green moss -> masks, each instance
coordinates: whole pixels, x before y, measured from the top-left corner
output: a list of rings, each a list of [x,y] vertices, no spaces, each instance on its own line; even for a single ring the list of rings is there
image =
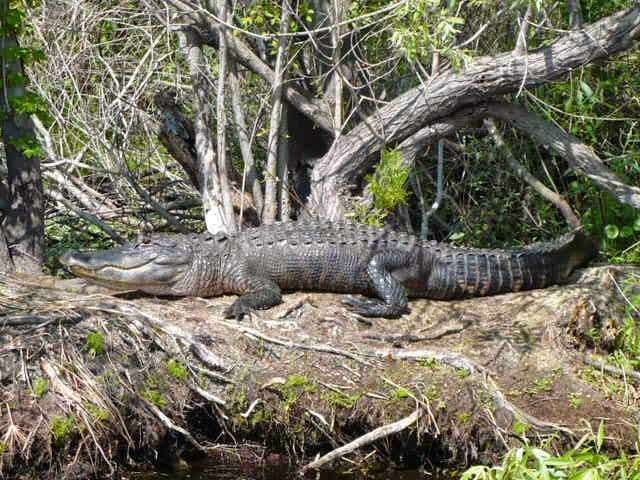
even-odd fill
[[[273,422],[273,411],[269,408],[267,408],[263,405],[258,405],[250,417],[249,420],[250,425],[254,428],[262,424],[269,425]]]
[[[439,397],[439,393],[438,389],[436,385],[432,385],[424,391],[425,398],[426,397],[429,401],[433,401],[435,400]]]
[[[94,356],[98,356],[104,354],[105,350],[105,337],[101,333],[97,332],[92,332],[87,335],[86,344],[86,349]]]
[[[48,390],[49,384],[48,380],[42,377],[38,377],[35,381],[33,385],[33,392],[36,397],[40,398],[44,396],[47,392]]]
[[[143,390],[141,394],[143,398],[147,399],[150,402],[160,408],[164,408],[168,404],[167,400],[163,394],[156,389],[152,389],[148,388]]]
[[[531,395],[534,395],[545,392],[550,392],[553,388],[554,378],[550,377],[545,377],[537,379],[532,386],[525,390],[525,392]]]
[[[302,395],[314,393],[317,391],[317,386],[304,375],[294,374],[289,376],[284,384],[278,387],[283,396],[282,403],[283,401],[283,409],[285,412],[289,410],[293,404],[295,404]]]
[[[468,424],[472,418],[472,414],[469,412],[458,412],[456,416],[461,424]]]
[[[441,366],[440,362],[433,358],[424,358],[426,359],[421,359],[417,361],[418,365],[429,368],[433,370],[437,369]]]
[[[349,395],[336,391],[329,391],[329,392],[322,394],[321,398],[325,401],[330,405],[337,408],[352,409],[356,405],[357,401],[361,399],[362,395],[358,393],[357,394]]]
[[[53,418],[51,426],[51,431],[55,445],[61,446],[68,442],[75,431],[77,426],[75,416],[69,415],[67,416],[57,416]]]
[[[393,393],[394,398],[399,399],[403,399],[411,397],[411,392],[407,389],[402,387],[398,387]]]
[[[513,430],[515,434],[524,437],[529,430],[531,429],[531,425],[528,423],[520,421],[516,421],[513,426]]]
[[[315,386],[306,376],[297,374],[293,374],[288,377],[283,387],[283,388],[288,389],[295,389],[302,390],[306,392],[309,392],[317,390]]]
[[[93,403],[87,402],[85,405],[86,410],[88,411],[91,416],[96,422],[100,422],[105,421],[109,419],[109,412],[105,409]]]
[[[166,367],[170,375],[179,380],[183,380],[187,378],[188,374],[188,371],[185,365],[181,362],[173,358],[168,360]]]

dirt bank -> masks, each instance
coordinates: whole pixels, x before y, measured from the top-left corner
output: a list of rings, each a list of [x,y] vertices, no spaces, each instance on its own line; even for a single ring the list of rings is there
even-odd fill
[[[222,311],[233,299],[169,299],[116,297],[83,288],[80,283],[30,278],[4,278],[0,287],[0,470],[6,475],[72,476],[84,471],[115,472],[133,462],[169,462],[200,453],[260,462],[282,454],[303,464],[334,450],[328,460],[456,463],[488,460],[526,436],[534,441],[552,436],[561,444],[604,422],[611,446],[625,447],[637,440],[638,400],[633,373],[621,371],[604,372],[598,356],[613,346],[628,308],[627,298],[640,288],[640,269],[632,267],[595,267],[578,272],[571,284],[542,290],[453,302],[413,301],[411,314],[397,320],[362,320],[347,311],[337,295],[298,293],[285,296],[285,304],[239,323],[222,319]]]

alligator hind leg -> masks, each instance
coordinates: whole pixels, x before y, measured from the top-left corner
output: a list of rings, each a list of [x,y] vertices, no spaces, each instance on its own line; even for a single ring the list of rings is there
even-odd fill
[[[224,314],[226,318],[234,318],[237,320],[241,320],[243,316],[250,314],[252,310],[259,309],[266,309],[279,304],[283,301],[280,288],[276,283],[266,278],[255,277],[249,282],[245,282],[240,286],[236,287],[236,293],[240,293],[240,297],[235,300],[230,307],[225,310]]]
[[[343,301],[354,311],[362,316],[396,318],[407,312],[408,301],[405,287],[390,273],[396,269],[406,267],[409,260],[405,252],[396,252],[392,251],[378,253],[372,257],[367,266],[367,274],[374,290],[381,300],[370,298],[348,297]]]

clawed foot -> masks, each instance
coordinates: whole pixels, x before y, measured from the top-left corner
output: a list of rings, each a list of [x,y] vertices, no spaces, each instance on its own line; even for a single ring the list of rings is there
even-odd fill
[[[243,316],[249,316],[252,312],[254,310],[239,299],[236,299],[229,307],[224,310],[224,314],[225,318],[233,318],[238,321],[242,320]]]
[[[380,300],[363,297],[348,296],[343,299],[343,303],[349,307],[351,311],[365,317],[373,317],[396,318],[407,312],[406,308],[399,306],[386,304]]]

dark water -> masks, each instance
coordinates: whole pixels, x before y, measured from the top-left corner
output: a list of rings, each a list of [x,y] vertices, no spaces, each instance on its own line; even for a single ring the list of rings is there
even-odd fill
[[[296,471],[286,467],[252,467],[246,469],[236,466],[221,465],[217,463],[204,461],[200,463],[194,464],[187,469],[170,472],[159,472],[135,474],[127,477],[132,480],[300,480],[301,478]],[[318,480],[445,480],[455,478],[450,475],[435,475],[427,472],[415,470],[387,470],[382,472],[374,472],[340,473],[333,471],[323,471],[318,474],[310,473],[304,478]]]

